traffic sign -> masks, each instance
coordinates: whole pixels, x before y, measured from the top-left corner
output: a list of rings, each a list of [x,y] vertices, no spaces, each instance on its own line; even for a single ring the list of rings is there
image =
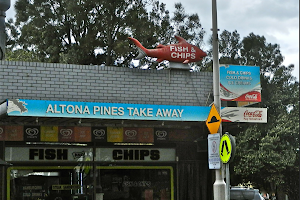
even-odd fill
[[[211,134],[213,134],[217,133],[221,123],[221,118],[214,104],[213,104],[211,108],[210,112],[206,121],[206,124]]]
[[[235,139],[229,134],[225,134],[221,137],[219,149],[220,158],[223,163],[227,163],[233,159],[235,152]]]
[[[216,134],[209,134],[208,137],[208,157],[209,169],[220,169],[221,167],[221,162],[219,152],[220,134],[218,133]]]

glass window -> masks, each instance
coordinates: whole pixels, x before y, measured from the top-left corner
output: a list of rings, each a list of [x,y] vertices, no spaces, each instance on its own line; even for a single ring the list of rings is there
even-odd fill
[[[121,200],[126,199],[135,200],[174,200],[174,187],[173,168],[170,166],[97,166],[95,170],[89,165],[84,164],[75,166],[28,166],[12,167],[8,168],[9,175],[7,185],[7,200],[94,200]]]

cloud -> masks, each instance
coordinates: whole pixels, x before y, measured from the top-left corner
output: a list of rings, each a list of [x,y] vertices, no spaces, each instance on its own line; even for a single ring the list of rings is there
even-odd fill
[[[293,74],[299,81],[299,0],[291,0],[287,1],[275,0],[232,0],[220,1],[217,1],[217,13],[218,27],[221,31],[225,30],[232,31],[236,30],[240,34],[241,38],[247,36],[252,32],[257,35],[265,36],[267,42],[272,44],[276,43],[280,45],[282,54],[285,58],[284,65],[295,64],[295,69]],[[186,0],[182,2],[182,4],[188,14],[198,13],[203,27],[206,32],[206,35],[210,35],[212,26],[212,1]],[[172,13],[174,10],[174,4],[180,1],[166,0],[161,0]]]

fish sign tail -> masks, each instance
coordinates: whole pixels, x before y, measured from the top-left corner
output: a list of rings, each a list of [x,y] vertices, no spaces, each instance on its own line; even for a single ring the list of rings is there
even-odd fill
[[[148,50],[144,47],[143,47],[141,43],[137,40],[133,38],[129,37],[128,39],[130,39],[136,46],[137,47],[138,47],[139,54],[138,55],[135,59],[138,60],[146,56],[147,55],[146,51]]]

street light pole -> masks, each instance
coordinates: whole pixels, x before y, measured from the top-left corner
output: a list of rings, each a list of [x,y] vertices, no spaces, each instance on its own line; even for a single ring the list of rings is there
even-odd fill
[[[216,0],[212,0],[212,29],[213,35],[212,33],[213,53],[213,84],[214,104],[218,112],[220,113],[221,108],[220,93],[220,84],[219,61],[218,38],[217,17],[217,9]],[[222,176],[222,169],[216,169],[215,172],[215,177],[216,179],[214,185],[213,183],[214,196],[214,200],[225,200],[225,189],[226,185]],[[219,132],[221,136],[222,134],[222,123],[219,128]]]

